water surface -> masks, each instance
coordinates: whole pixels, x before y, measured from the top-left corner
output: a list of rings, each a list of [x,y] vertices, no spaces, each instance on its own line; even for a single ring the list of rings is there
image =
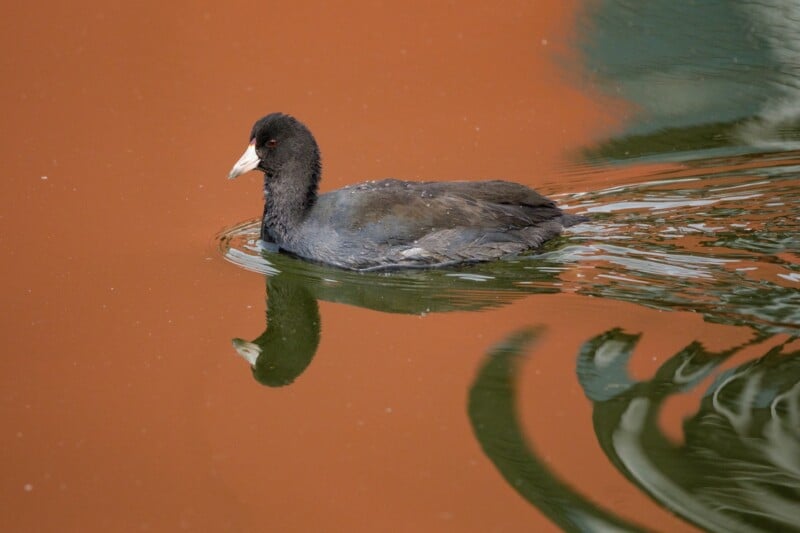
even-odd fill
[[[795,2],[634,3],[619,1],[491,4],[273,3],[114,5],[88,0],[66,5],[17,5],[2,18],[4,128],[1,227],[4,304],[0,449],[5,473],[0,489],[2,531],[473,531],[638,530],[678,531],[793,530],[797,513],[798,198],[796,12]],[[258,175],[229,182],[224,177],[245,144],[252,121],[270,111],[292,112],[312,128],[324,153],[323,191],[366,179],[508,179],[524,183],[593,218],[530,256],[455,270],[361,276],[255,250],[252,220],[262,209]]]
[[[575,211],[592,217],[591,222],[573,227],[538,253],[455,269],[365,274],[314,265],[260,247],[258,220],[232,228],[221,237],[220,246],[228,261],[267,277],[267,320],[265,332],[253,340],[233,339],[234,350],[249,364],[258,383],[273,387],[290,386],[308,369],[316,352],[326,317],[319,312],[318,301],[328,301],[390,313],[487,312],[525,298],[561,294],[600,299],[601,310],[623,301],[667,313],[643,330],[625,331],[625,321],[587,340],[572,359],[583,391],[593,403],[594,429],[601,449],[627,478],[655,501],[697,526],[716,531],[767,531],[791,529],[800,510],[798,475],[800,384],[797,371],[800,324],[800,238],[800,182],[797,153],[780,153],[695,159],[660,170],[640,168],[641,181],[563,195],[559,199]],[[528,327],[511,334],[488,358],[471,388],[469,410],[476,437],[507,483],[561,527],[577,531],[608,528],[645,529],[648,522],[629,521],[580,495],[581,483],[571,486],[558,478],[530,446],[518,419],[518,380],[530,342],[547,330]],[[698,313],[704,322],[733,326],[742,331],[742,339],[710,349],[706,338],[691,339],[677,353],[651,357],[659,366],[654,376],[640,380],[631,375],[633,352],[642,337],[665,330],[663,323],[682,313]],[[698,411],[683,426],[685,445],[677,445],[660,426],[665,401],[702,390],[702,382],[713,378]],[[726,361],[749,348],[760,356],[723,371]],[[547,428],[540,425],[532,427],[534,437]],[[597,182],[597,169],[586,180]],[[568,355],[544,352],[537,357]]]

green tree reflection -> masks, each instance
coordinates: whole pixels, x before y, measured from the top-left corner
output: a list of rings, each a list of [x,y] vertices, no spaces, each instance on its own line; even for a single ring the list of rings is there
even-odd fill
[[[695,341],[667,360],[652,379],[637,382],[628,375],[627,364],[640,337],[615,328],[586,342],[578,355],[577,373],[580,383],[593,405],[594,428],[601,447],[618,470],[658,503],[706,530],[724,532],[747,531],[800,531],[800,350],[786,350],[793,337],[767,349],[763,356],[720,374],[705,394],[697,412],[684,423],[685,444],[671,443],[658,425],[658,414],[667,397],[692,389],[730,357],[750,345],[774,342],[775,337],[757,336],[749,343],[719,352],[711,352]],[[537,332],[531,328],[512,334],[489,354],[470,391],[468,410],[473,429],[487,456],[513,488],[565,530],[573,531],[594,531],[601,527],[637,528],[604,512],[556,478],[528,445],[519,424],[515,403],[516,369]]]

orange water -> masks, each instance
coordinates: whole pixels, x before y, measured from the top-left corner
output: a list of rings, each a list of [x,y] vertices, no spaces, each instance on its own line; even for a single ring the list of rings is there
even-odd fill
[[[213,238],[221,229],[261,213],[260,177],[252,174],[229,183],[224,176],[243,149],[253,120],[270,111],[290,112],[307,122],[323,149],[325,191],[368,178],[451,179],[507,178],[554,192],[571,190],[563,171],[576,151],[618,128],[627,110],[622,103],[601,97],[580,81],[580,57],[573,50],[576,2],[444,3],[324,2],[140,3],[124,6],[81,0],[69,3],[31,3],[8,8],[0,23],[3,116],[1,238],[3,249],[2,393],[1,531],[549,531],[555,527],[508,486],[481,452],[466,419],[466,391],[487,348],[521,325],[545,324],[547,336],[522,371],[520,406],[531,442],[557,473],[591,499],[624,517],[671,532],[690,529],[630,486],[598,450],[590,422],[590,406],[574,379],[574,355],[583,340],[616,325],[647,333],[640,348],[667,356],[693,339],[733,343],[737,329],[704,323],[698,315],[674,312],[665,326],[662,313],[619,302],[598,302],[568,294],[534,296],[492,312],[399,316],[322,302],[323,336],[314,364],[292,387],[274,390],[259,387],[229,344],[233,336],[255,337],[264,327],[264,279],[222,261]],[[602,172],[596,186],[625,176]],[[536,410],[558,402],[560,410]]]

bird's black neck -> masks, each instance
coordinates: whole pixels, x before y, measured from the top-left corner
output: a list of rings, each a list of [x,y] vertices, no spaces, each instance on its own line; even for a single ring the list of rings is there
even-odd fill
[[[312,157],[293,160],[283,165],[280,169],[274,170],[269,169],[265,171],[264,185],[265,205],[262,221],[261,238],[274,242],[280,245],[291,241],[293,233],[302,223],[307,214],[316,201],[321,169],[319,155],[316,150]]]

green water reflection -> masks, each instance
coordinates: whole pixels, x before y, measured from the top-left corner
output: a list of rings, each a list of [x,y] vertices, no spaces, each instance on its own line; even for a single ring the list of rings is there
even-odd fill
[[[260,256],[245,254],[228,248],[229,257],[246,262],[252,269],[270,273],[266,276],[267,296],[267,311],[266,330],[251,342],[240,338],[233,339],[234,348],[253,368],[254,376],[260,383],[270,386],[282,386],[292,383],[310,364],[319,343],[321,322],[317,300],[348,304],[383,312],[422,315],[435,312],[487,310],[508,304],[527,295],[559,292],[557,274],[566,264],[532,266],[528,260],[489,263],[458,270],[411,271],[386,274],[363,274],[308,263],[282,254],[265,252]],[[257,225],[246,225],[244,231],[258,231]],[[223,246],[228,246],[233,241],[223,240]]]
[[[800,12],[795,1],[769,0],[765,2],[712,0],[701,2],[602,0],[586,3],[581,19],[579,43],[586,66],[584,76],[590,85],[628,104],[630,117],[621,133],[587,150],[588,155],[615,159],[682,152],[686,154],[718,148],[761,149],[797,149],[800,145],[800,86],[796,60],[800,47],[797,29]]]
[[[474,433],[484,452],[513,489],[543,512],[550,519],[566,531],[637,531],[644,530],[606,511],[589,501],[556,477],[530,447],[519,422],[516,404],[516,379],[522,356],[537,338],[539,331],[533,327],[513,333],[489,353],[469,392],[468,412]]]
[[[684,423],[685,444],[677,445],[663,434],[658,422],[660,409],[669,397],[690,391],[729,358],[749,345],[768,345],[771,339],[758,336],[746,344],[720,352],[710,352],[699,343],[692,343],[667,360],[650,380],[634,381],[626,369],[639,337],[614,329],[585,342],[578,356],[577,374],[584,391],[593,404],[593,422],[598,441],[613,465],[654,500],[690,522],[709,531],[800,531],[800,351],[784,349],[789,339],[767,349],[764,355],[721,373],[705,393],[697,412]],[[488,355],[470,390],[469,415],[476,436],[484,451],[511,486],[566,531],[592,531],[612,529],[638,530],[636,526],[614,517],[556,478],[524,438],[516,408],[517,368],[536,333],[531,329],[512,334]]]

